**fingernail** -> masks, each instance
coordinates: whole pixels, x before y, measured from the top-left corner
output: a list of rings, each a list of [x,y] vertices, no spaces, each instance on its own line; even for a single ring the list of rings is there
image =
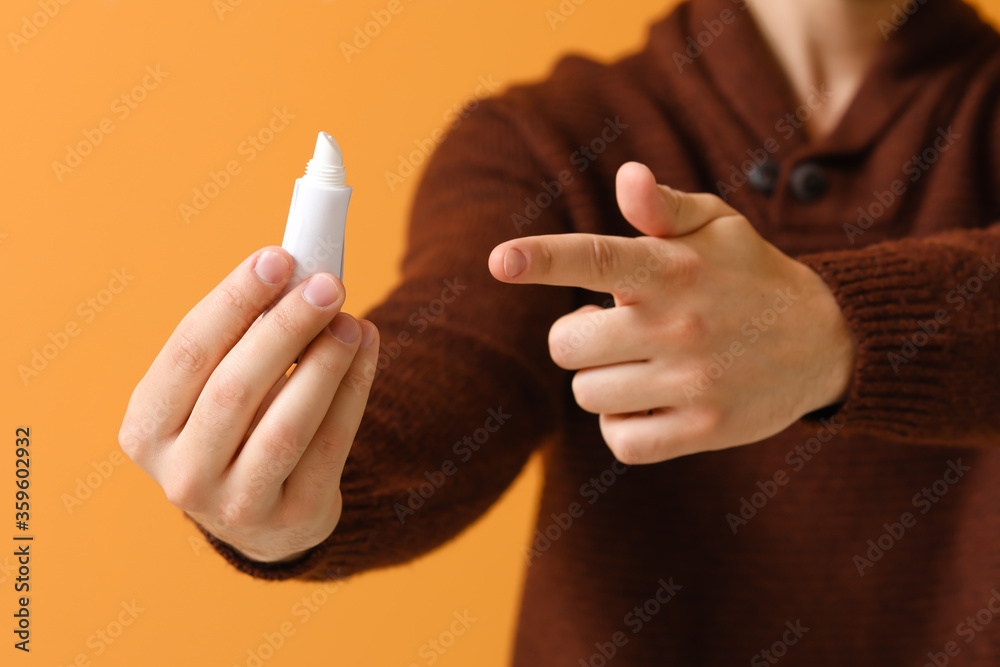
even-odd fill
[[[513,278],[520,274],[526,266],[526,259],[524,254],[519,250],[515,248],[510,248],[505,253],[503,261],[504,271],[508,278]]]
[[[275,284],[281,281],[288,272],[289,265],[285,257],[280,254],[273,251],[264,251],[257,258],[254,268],[256,275],[263,281],[270,284]]]
[[[366,321],[362,324],[363,332],[360,347],[363,348],[367,348],[371,346],[376,336],[376,327],[370,322]]]
[[[328,306],[335,302],[339,294],[337,287],[331,279],[323,274],[311,276],[303,292],[303,298],[315,307],[323,308]]]
[[[349,344],[356,340],[360,332],[360,327],[356,320],[351,316],[345,313],[338,313],[329,325],[329,330],[334,337],[344,343]]]

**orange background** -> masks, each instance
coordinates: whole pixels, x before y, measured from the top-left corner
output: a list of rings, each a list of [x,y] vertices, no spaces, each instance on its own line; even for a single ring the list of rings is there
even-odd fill
[[[407,212],[419,171],[391,192],[385,178],[412,149],[452,122],[447,113],[470,98],[482,77],[506,84],[545,76],[559,55],[571,50],[609,61],[644,44],[648,23],[665,15],[673,1],[585,2],[553,29],[545,16],[560,0],[516,0],[504,3],[400,0],[403,9],[349,63],[340,48],[389,0],[284,3],[238,0],[123,3],[116,0],[6,0],[0,13],[0,77],[4,91],[1,175],[7,213],[0,221],[0,269],[3,281],[2,418],[0,422],[0,511],[0,664],[248,666],[267,635],[294,629],[261,665],[430,665],[430,654],[420,648],[449,628],[455,611],[477,620],[434,665],[508,665],[523,572],[522,545],[528,542],[541,481],[539,461],[533,461],[500,503],[456,542],[407,566],[358,576],[338,589],[300,582],[268,583],[238,573],[215,554],[151,479],[121,453],[116,437],[131,392],[181,317],[236,265],[260,246],[280,244],[294,179],[301,175],[319,130],[330,131],[343,147],[352,194],[345,261],[346,310],[361,315],[387,293],[397,278]],[[14,431],[18,425],[32,428],[32,653],[13,650],[13,527]],[[234,159],[241,170],[187,223],[179,209]],[[101,127],[114,127],[73,170],[57,175],[51,163],[66,161],[66,148]],[[240,146],[267,126],[276,107],[295,115],[251,161]],[[23,380],[17,371],[50,341],[50,334],[64,343],[36,376]],[[110,645],[97,636],[132,602],[142,610]],[[142,83],[149,66],[167,74],[129,108],[115,100]],[[21,44],[9,41],[43,5],[59,10]],[[102,292],[121,269],[132,277],[119,293]],[[1000,18],[1000,2],[978,4],[993,19]],[[111,296],[94,311],[86,299]],[[306,618],[302,597],[313,598],[313,609]]]

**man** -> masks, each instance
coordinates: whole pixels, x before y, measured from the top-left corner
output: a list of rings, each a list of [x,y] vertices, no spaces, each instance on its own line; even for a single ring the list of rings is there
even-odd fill
[[[525,552],[529,567],[515,654],[515,665],[787,664],[940,664],[962,653],[964,664],[996,664],[1000,640],[980,618],[1000,577],[1000,420],[997,416],[1000,316],[997,98],[1000,93],[1000,37],[956,0],[908,4],[857,0],[693,1],[653,25],[645,49],[609,65],[567,56],[544,82],[514,87],[489,100],[446,138],[428,164],[414,204],[402,282],[363,322],[339,312],[344,286],[331,276],[315,275],[250,327],[291,275],[287,254],[275,247],[255,252],[185,317],[132,395],[120,442],[233,566],[261,578],[323,579],[407,561],[455,536],[494,503],[536,447],[543,451],[546,479],[535,538]],[[309,346],[287,381],[285,369]]]

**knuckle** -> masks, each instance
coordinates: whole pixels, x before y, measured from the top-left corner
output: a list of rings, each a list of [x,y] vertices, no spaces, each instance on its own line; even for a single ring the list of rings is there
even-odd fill
[[[191,472],[175,472],[163,483],[163,490],[168,501],[173,505],[185,511],[199,511],[203,505],[204,493],[198,479]]]
[[[713,220],[711,226],[714,233],[728,238],[737,237],[752,229],[752,226],[745,217],[736,213],[734,213],[717,218]]]
[[[291,551],[297,551],[300,545],[309,539],[310,535],[308,528],[309,522],[314,519],[314,515],[311,511],[314,507],[312,502],[305,501],[299,496],[289,502],[283,503],[278,510],[277,519],[282,527],[282,538],[288,546],[286,550]]]
[[[171,361],[178,368],[188,373],[197,373],[205,366],[207,358],[203,347],[193,336],[179,330],[174,336],[171,347]]]
[[[687,246],[681,246],[673,251],[667,263],[667,274],[672,283],[683,285],[693,284],[703,269],[703,260],[696,250]]]
[[[638,274],[643,274],[645,269],[649,274],[649,279],[659,278],[664,272],[668,272],[674,261],[676,253],[676,244],[659,238],[642,236],[635,239],[646,252],[645,260],[634,270]]]
[[[174,413],[172,406],[168,401],[150,397],[144,390],[140,395],[138,387],[126,411],[118,435],[118,442],[123,452],[132,460],[137,463],[150,457],[155,447],[166,438],[166,423]]]
[[[330,500],[322,504],[323,516],[327,517],[324,522],[324,525],[330,526],[329,531],[324,533],[328,537],[336,527],[339,522],[343,507],[343,496],[339,484],[334,491]],[[328,495],[324,492],[324,498]],[[323,537],[324,541],[327,538]]]
[[[217,302],[225,309],[238,312],[243,312],[247,310],[250,304],[250,300],[242,286],[236,283],[228,282],[221,285],[217,293]]]
[[[346,374],[341,383],[342,386],[346,385],[356,392],[357,395],[361,396],[365,395],[369,392],[378,371],[378,364],[374,359],[366,358],[360,363],[353,364]]]
[[[731,211],[729,214],[719,217],[716,222],[725,227],[735,230],[752,228],[752,226],[747,218],[735,211]]]
[[[552,272],[555,265],[555,259],[553,251],[550,244],[544,242],[539,244],[537,253],[533,253],[533,257],[537,263],[538,270],[543,275],[547,275]]]
[[[573,370],[575,365],[573,357],[573,350],[567,345],[556,343],[550,340],[549,347],[550,356],[553,362],[560,368],[567,370]]]
[[[697,402],[701,402],[700,398],[707,392],[711,390],[714,382],[705,372],[705,367],[695,363],[687,364],[683,367],[675,370],[673,380],[677,386],[683,387],[689,403]]]
[[[600,389],[592,379],[591,374],[583,371],[579,371],[574,374],[571,384],[574,397],[578,405],[586,411],[595,414],[601,414],[601,394]]]
[[[316,346],[312,351],[310,362],[325,375],[339,376],[344,374],[353,357],[349,350],[341,349],[344,344],[329,337],[320,338],[325,344]]]
[[[699,192],[693,194],[693,200],[700,208],[713,214],[713,217],[721,217],[728,211],[732,210],[720,196],[710,192]]]
[[[286,514],[288,522],[301,522],[307,519],[316,519],[325,510],[324,503],[331,495],[330,485],[338,486],[339,480],[331,480],[329,476],[325,474],[326,466],[325,462],[321,464],[304,469],[297,484],[285,486],[286,502],[283,506],[283,510]]]
[[[315,473],[320,473],[329,465],[331,465],[339,459],[342,455],[343,442],[340,438],[329,432],[320,431],[316,433],[313,439],[309,444],[309,448],[314,448],[321,462],[319,466],[313,466],[309,471]]]
[[[550,355],[554,363],[560,367],[565,369],[569,369],[572,363],[574,349],[570,341],[568,326],[562,319],[556,321],[549,330],[548,343]]]
[[[671,258],[677,245],[676,240],[649,236],[640,236],[632,239],[641,246],[638,246],[647,252],[646,267],[651,269],[658,268],[663,261]]]
[[[608,241],[600,235],[594,235],[592,239],[591,252],[591,263],[592,269],[595,273],[597,278],[607,278],[614,274],[615,266],[615,255]]]
[[[285,545],[283,551],[287,553],[304,549],[307,550],[320,543],[332,532],[332,527],[336,522],[331,520],[330,514],[325,507],[320,507],[315,503],[310,503],[304,506],[300,504],[289,504],[280,508],[276,518],[282,525],[280,541]]]
[[[302,446],[302,439],[301,434],[295,425],[285,422],[278,421],[268,427],[263,439],[264,450],[267,463],[264,465],[264,469],[257,471],[257,476],[270,478],[279,473],[294,466],[300,455]]]
[[[120,428],[118,436],[118,441],[121,448],[126,455],[133,461],[144,457],[144,454],[148,448],[148,433],[136,422],[135,418],[126,415]]]
[[[224,501],[218,508],[216,512],[217,517],[220,524],[227,527],[246,527],[254,524],[253,508],[253,504],[248,493],[241,491],[233,494]]]
[[[691,439],[704,440],[710,439],[720,432],[725,422],[725,411],[720,407],[708,404],[700,406],[696,409],[688,411],[688,426]]]
[[[210,395],[214,403],[225,410],[240,410],[246,408],[249,404],[252,393],[251,387],[241,378],[237,376],[234,372],[223,367],[218,367]]]
[[[379,330],[377,326],[373,323],[369,322],[371,328],[374,332],[374,338],[368,349],[371,349],[376,356],[377,356],[381,342],[381,335]]]
[[[267,313],[271,318],[272,326],[278,330],[284,335],[295,336],[299,336],[304,330],[304,325],[296,315],[295,311],[284,304]]]
[[[705,375],[704,370],[700,363],[689,360],[685,363],[680,364],[674,370],[673,376],[677,383],[694,386]]]
[[[693,205],[696,200],[695,193],[683,193],[675,192],[674,196],[670,198],[670,204],[675,218],[679,220],[683,220],[694,213]]]
[[[705,340],[709,332],[707,323],[704,317],[696,313],[688,311],[675,314],[666,324],[667,332],[667,338],[677,344],[690,346]]]
[[[274,478],[278,464],[274,459],[268,459],[268,460],[256,463],[249,470],[246,475],[243,486],[243,495],[246,497],[262,498],[267,496],[269,492],[275,484]]]
[[[624,429],[615,429],[605,435],[605,440],[612,453],[618,461],[624,464],[629,465],[641,464],[646,462],[646,448],[632,437],[628,435]]]

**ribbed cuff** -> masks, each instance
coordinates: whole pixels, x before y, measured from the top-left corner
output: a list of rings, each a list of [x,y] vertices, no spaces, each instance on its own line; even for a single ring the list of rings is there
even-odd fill
[[[948,381],[955,338],[942,316],[950,317],[940,281],[918,262],[892,249],[876,246],[862,250],[819,253],[797,258],[819,274],[831,289],[858,343],[856,366],[847,399],[837,407],[808,415],[807,420],[835,418],[847,432],[864,432],[897,439],[921,440],[933,435],[941,407],[950,403]]]
[[[248,558],[227,543],[219,539],[209,532],[184,511],[183,515],[193,523],[205,538],[209,545],[229,563],[238,570],[259,579],[272,580],[283,580],[298,578],[307,573],[311,573],[308,579],[313,580],[325,579],[327,580],[343,578],[339,571],[316,572],[324,554],[325,542],[318,544],[296,560],[284,562],[262,562]]]

